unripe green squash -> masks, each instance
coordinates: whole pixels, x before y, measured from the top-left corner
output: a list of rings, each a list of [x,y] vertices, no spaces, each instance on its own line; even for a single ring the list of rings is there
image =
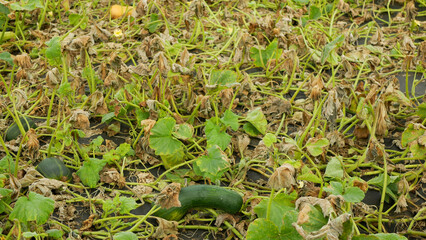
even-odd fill
[[[222,187],[210,185],[204,185],[194,185],[182,188],[179,194],[179,200],[181,204],[181,207],[174,207],[167,209],[161,209],[154,213],[155,216],[163,218],[167,220],[171,220],[178,221],[186,214],[189,209],[196,208],[212,208],[219,209],[231,214],[234,214],[240,211],[243,203],[242,197],[236,192]]]
[[[5,140],[8,141],[16,139],[21,133],[18,125],[16,124],[18,123],[14,123],[6,130]],[[31,118],[27,117],[22,117],[18,119],[21,123],[25,131],[28,131],[28,129],[33,128],[35,129],[37,127],[33,120]]]
[[[40,162],[36,169],[45,177],[47,178],[59,180],[64,181],[68,181],[72,178],[72,174],[70,170],[65,165],[61,160],[55,157],[51,157],[45,159]]]

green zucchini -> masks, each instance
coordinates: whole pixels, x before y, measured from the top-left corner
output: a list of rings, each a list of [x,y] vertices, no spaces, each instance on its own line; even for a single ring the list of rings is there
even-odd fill
[[[43,160],[38,164],[37,169],[43,176],[47,178],[59,180],[66,181],[70,180],[72,178],[72,174],[71,172],[60,159],[54,157],[50,157]]]
[[[5,140],[8,141],[15,139],[21,134],[19,127],[17,124],[18,123],[14,123],[6,130]],[[33,120],[31,118],[27,117],[22,117],[18,119],[21,123],[25,131],[28,131],[28,129],[33,128],[35,129],[37,127]]]
[[[172,220],[176,221],[181,219],[185,215],[189,209],[196,208],[212,208],[219,209],[231,214],[234,214],[240,211],[243,203],[243,199],[237,192],[223,188],[223,187],[208,185],[194,185],[182,188],[179,194],[179,200],[181,203],[181,207],[174,207],[167,209],[161,209],[154,213],[155,216],[163,218],[167,220]]]

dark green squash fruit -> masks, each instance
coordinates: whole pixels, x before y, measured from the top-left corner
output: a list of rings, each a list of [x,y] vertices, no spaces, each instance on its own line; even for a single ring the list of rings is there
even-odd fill
[[[185,215],[189,209],[196,208],[212,208],[219,209],[231,214],[234,214],[240,211],[243,203],[242,197],[236,192],[222,187],[209,185],[193,185],[186,187],[182,188],[179,194],[179,200],[181,204],[181,207],[174,207],[167,209],[161,209],[154,213],[155,216],[163,218],[167,220],[172,220],[176,221],[181,219]]]
[[[60,159],[54,157],[50,157],[45,159],[41,161],[37,167],[37,171],[39,171],[43,176],[47,178],[59,180],[66,181],[70,180],[72,178],[72,174],[71,172]]]
[[[16,139],[21,133],[17,123],[13,123],[6,131],[5,140],[8,141]],[[31,118],[27,117],[22,117],[18,119],[21,123],[25,131],[28,131],[28,129],[33,128],[35,129],[37,127],[33,120]]]

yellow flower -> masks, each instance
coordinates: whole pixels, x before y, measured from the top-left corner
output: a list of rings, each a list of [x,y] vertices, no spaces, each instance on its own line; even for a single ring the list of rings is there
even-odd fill
[[[120,29],[115,29],[113,35],[118,38],[123,36],[122,30]]]

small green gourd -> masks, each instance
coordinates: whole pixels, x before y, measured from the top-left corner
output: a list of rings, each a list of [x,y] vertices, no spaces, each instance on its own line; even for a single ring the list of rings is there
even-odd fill
[[[5,140],[8,141],[16,139],[21,133],[18,125],[16,124],[18,123],[14,123],[6,130]],[[31,118],[27,117],[22,117],[18,119],[21,123],[25,131],[28,131],[28,129],[33,128],[35,129],[37,127],[33,120]]]
[[[68,181],[72,178],[72,174],[71,172],[60,159],[54,157],[50,157],[41,161],[36,168],[44,177],[63,181]]]

